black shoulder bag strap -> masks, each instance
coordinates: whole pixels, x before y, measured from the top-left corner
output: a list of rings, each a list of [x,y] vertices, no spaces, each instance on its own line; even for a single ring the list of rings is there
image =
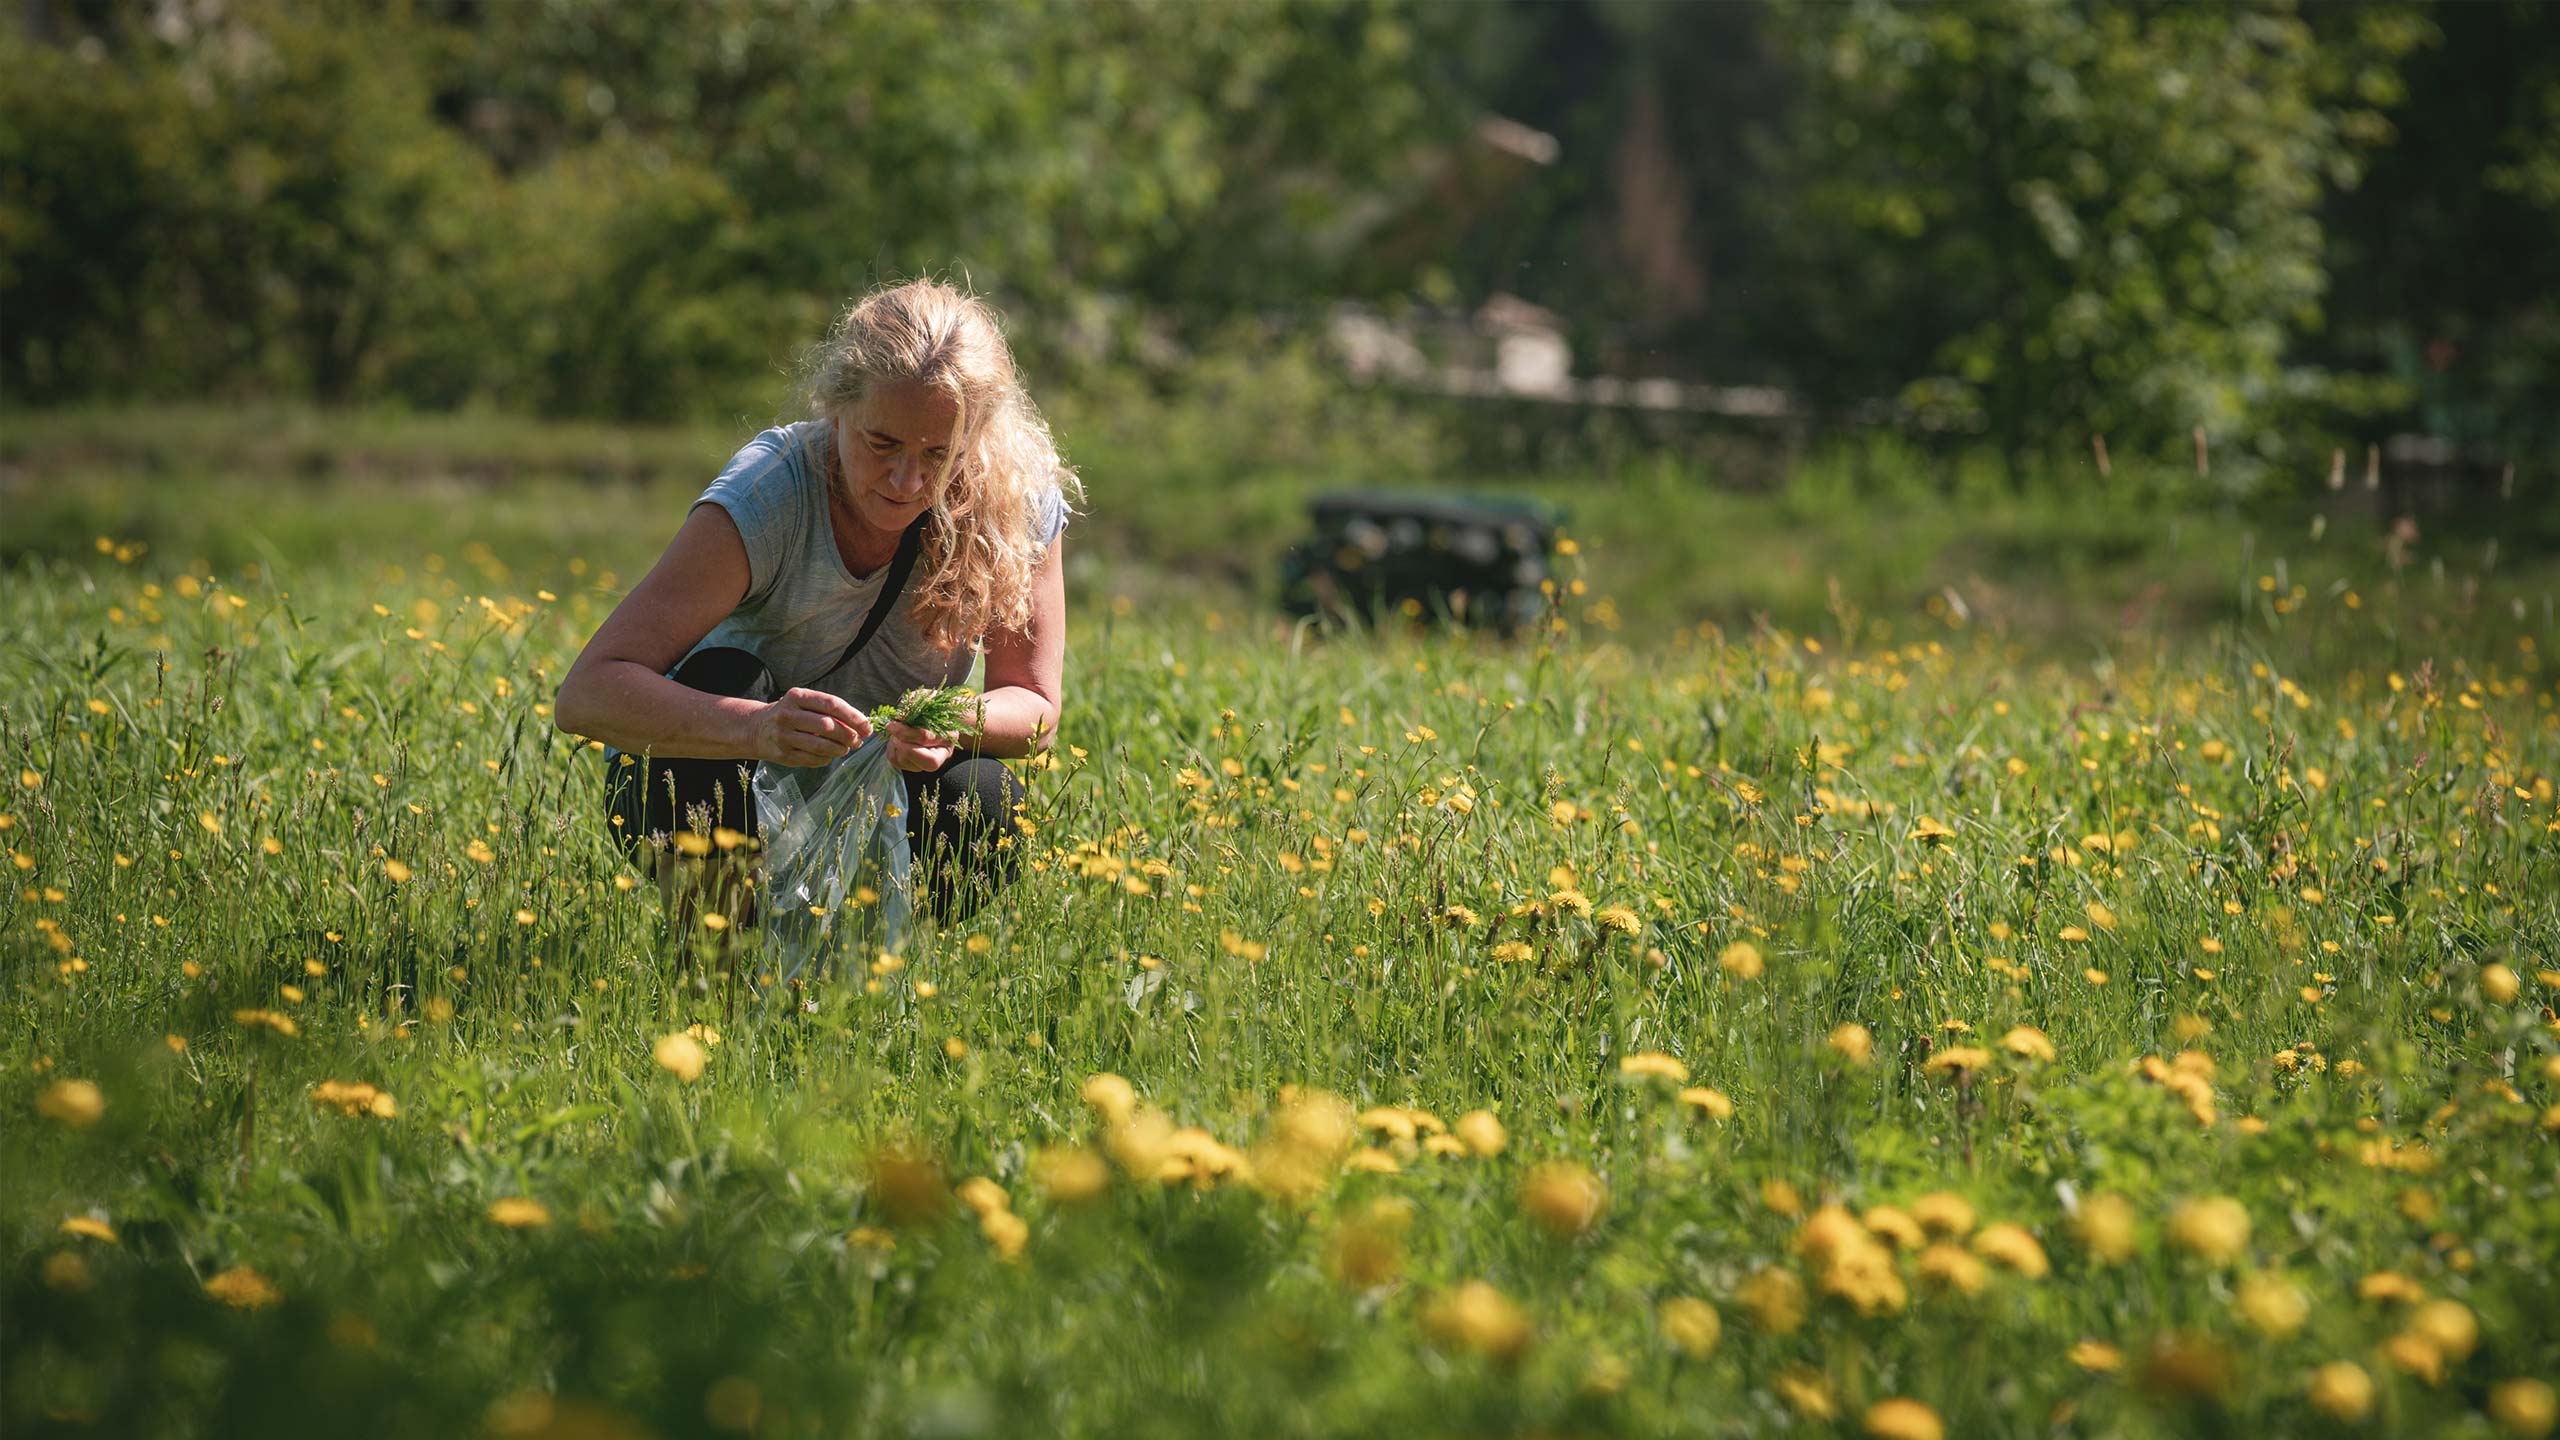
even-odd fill
[[[925,531],[932,519],[930,513],[915,520],[903,533],[882,587],[860,629],[835,662],[809,682],[812,686],[839,671],[861,651],[874,636],[898,601],[920,555]]]

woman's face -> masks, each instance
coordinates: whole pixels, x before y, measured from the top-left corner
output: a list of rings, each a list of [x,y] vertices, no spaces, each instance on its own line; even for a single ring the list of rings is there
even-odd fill
[[[950,395],[914,380],[898,380],[875,386],[836,421],[841,470],[839,481],[856,517],[870,527],[886,532],[901,532],[930,506],[943,482],[958,418],[957,407]]]

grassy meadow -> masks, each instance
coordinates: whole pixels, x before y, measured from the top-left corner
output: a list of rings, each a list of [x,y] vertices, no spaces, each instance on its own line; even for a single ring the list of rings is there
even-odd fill
[[[501,434],[486,465],[437,461],[452,433],[382,422],[379,448],[423,467],[248,463],[273,426],[16,421],[0,558],[0,1117],[0,1426],[13,1436],[1428,1435],[2546,1435],[2560,1378],[2560,584],[2485,540],[2384,542],[2370,518],[2150,510],[2125,498],[1867,505],[1820,476],[1758,496],[1705,490],[1666,465],[1537,482],[1576,513],[1550,634],[1509,647],[1420,627],[1367,636],[1288,627],[1252,591],[1269,549],[1189,564],[1203,501],[1123,495],[1102,463],[1070,544],[1074,621],[1062,749],[1024,774],[1034,790],[1023,881],[977,916],[797,987],[769,983],[752,934],[667,925],[602,828],[600,756],[546,719],[557,677],[735,437],[676,439],[594,470],[567,431]],[[1234,514],[1283,517],[1326,477],[1322,457],[1233,496]]]

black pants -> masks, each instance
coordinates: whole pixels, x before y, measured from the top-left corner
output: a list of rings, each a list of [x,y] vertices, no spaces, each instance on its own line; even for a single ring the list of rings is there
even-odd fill
[[[914,859],[917,896],[942,924],[964,918],[1013,878],[1019,868],[1018,812],[1027,792],[1001,760],[957,755],[936,772],[904,772],[907,795],[905,822]],[[748,783],[754,761],[617,757],[607,775],[607,818],[627,856],[650,869],[667,836],[680,830],[704,833],[724,827],[752,838],[759,834],[759,819]],[[671,672],[670,678],[705,693],[768,700],[776,694],[771,675],[754,655],[732,647],[697,651]]]

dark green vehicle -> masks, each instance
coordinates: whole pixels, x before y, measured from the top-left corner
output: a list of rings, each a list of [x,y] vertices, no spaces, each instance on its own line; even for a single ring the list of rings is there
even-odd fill
[[[1372,623],[1399,611],[1515,634],[1535,623],[1545,602],[1540,586],[1550,575],[1549,558],[1564,512],[1548,503],[1523,498],[1384,492],[1345,492],[1318,497],[1308,507],[1314,533],[1291,548],[1282,561],[1281,603],[1292,614]]]

